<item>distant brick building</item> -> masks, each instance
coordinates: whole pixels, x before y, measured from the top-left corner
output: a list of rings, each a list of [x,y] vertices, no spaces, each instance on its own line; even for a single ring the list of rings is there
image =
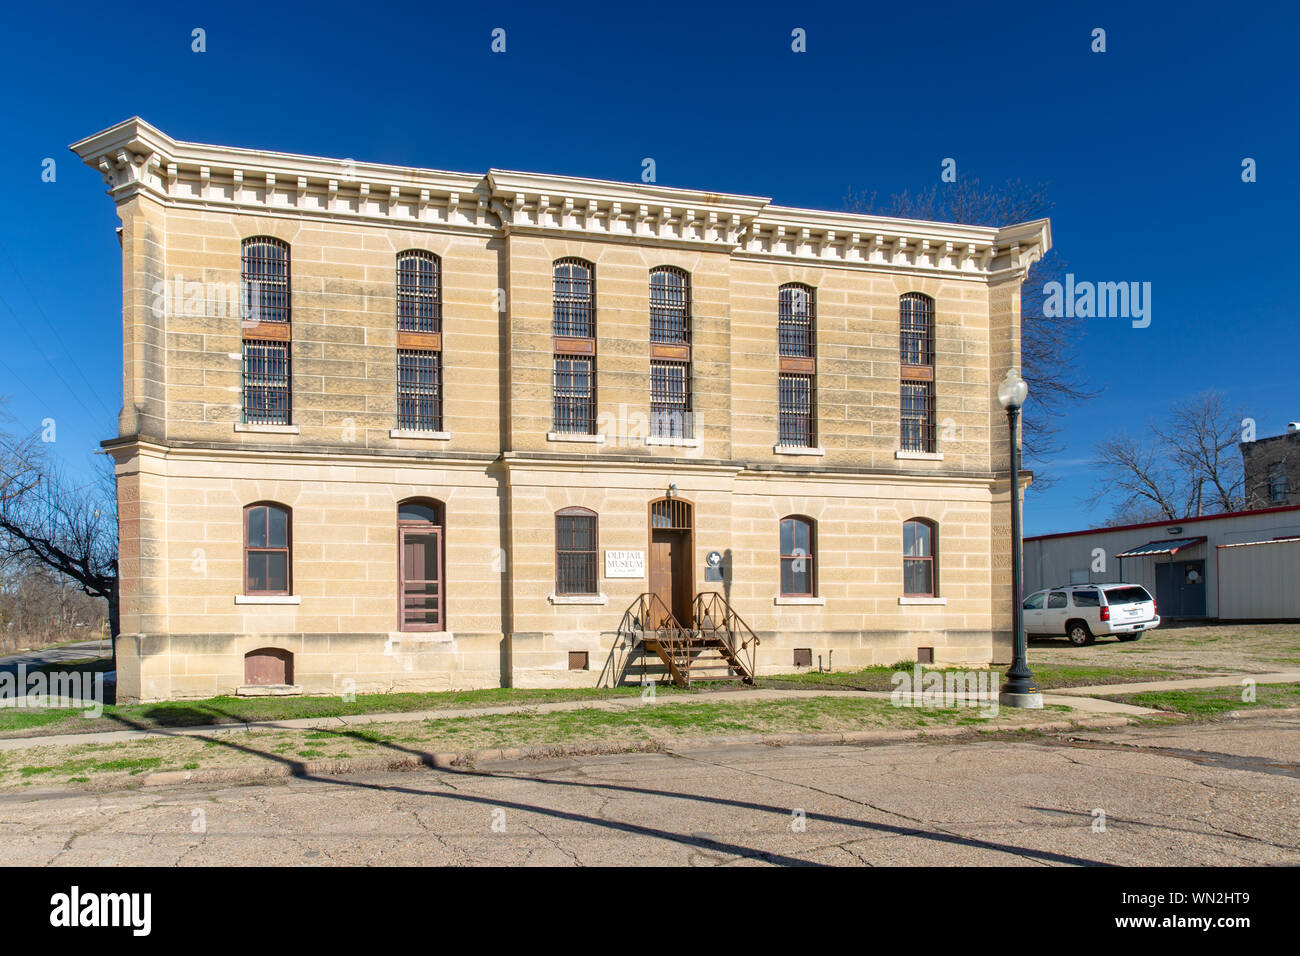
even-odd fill
[[[1300,504],[1300,423],[1291,423],[1284,434],[1240,444],[1244,467],[1246,508],[1251,509]]]
[[[1020,364],[1020,284],[1051,242],[1047,220],[992,229],[781,207],[764,198],[499,170],[464,174],[179,142],[134,118],[72,146],[104,178],[122,223],[124,403],[117,436],[103,444],[116,461],[121,533],[119,700],[245,694],[610,684],[639,677],[648,633],[673,625],[697,637],[741,618],[761,638],[753,671],[775,673],[833,654],[835,667],[892,664],[901,658],[978,663],[1009,659],[1010,483],[1006,417],[995,396],[1003,372]]]

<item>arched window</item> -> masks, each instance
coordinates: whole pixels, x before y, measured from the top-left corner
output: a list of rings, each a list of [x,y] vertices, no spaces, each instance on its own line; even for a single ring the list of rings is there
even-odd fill
[[[938,529],[934,522],[924,519],[910,519],[903,524],[903,570],[904,596],[933,597],[938,595],[937,551],[938,543]]]
[[[246,323],[290,322],[290,261],[288,244],[277,238],[258,236],[248,238],[242,241],[241,282],[242,318]]]
[[[931,453],[936,452],[935,429],[935,341],[934,328],[935,308],[933,299],[921,293],[906,293],[900,297],[900,450],[912,452]]]
[[[790,283],[779,287],[779,347],[781,356],[796,357],[811,357],[815,353],[813,348],[815,329],[815,291],[809,286],[799,283]]]
[[[554,292],[553,303],[555,336],[590,338],[594,336],[595,310],[595,293],[594,266],[589,262],[576,258],[566,258],[555,261],[553,270]]]
[[[567,507],[555,513],[556,594],[598,594],[598,519],[595,512],[581,507]]]
[[[900,297],[900,357],[902,365],[917,366],[934,366],[934,300],[929,296],[919,293],[906,293]]]
[[[430,333],[441,332],[441,263],[439,257],[432,253],[420,250],[407,250],[397,254],[397,303],[398,327],[400,331]]]
[[[815,537],[814,522],[806,516],[789,516],[780,520],[780,532],[781,596],[811,597],[816,595],[815,554]]]
[[[650,271],[651,412],[650,434],[657,439],[690,439],[694,437],[692,406],[692,369],[690,353],[691,322],[690,311],[690,279],[688,273],[678,268],[665,266]]]
[[[665,266],[653,269],[650,274],[650,303],[651,341],[655,343],[672,344],[690,344],[690,276],[681,269]]]
[[[596,434],[596,394],[595,291],[594,268],[591,263],[576,257],[556,260],[553,270],[554,357],[553,372],[553,429],[557,434]]]
[[[444,537],[445,505],[433,499],[418,498],[401,501],[398,506],[399,584],[399,629],[403,631],[445,631]]]
[[[779,374],[778,379],[778,430],[777,445],[785,447],[812,448],[817,447],[815,328],[815,291],[802,283],[789,283],[779,288],[778,317]]]
[[[291,594],[291,511],[285,506],[270,502],[260,502],[247,506],[244,510],[245,594],[286,595]]]

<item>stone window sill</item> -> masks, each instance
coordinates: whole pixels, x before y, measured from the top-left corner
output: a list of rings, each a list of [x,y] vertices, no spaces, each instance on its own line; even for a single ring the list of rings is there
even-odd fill
[[[288,434],[295,435],[300,434],[300,427],[296,425],[234,423],[234,431],[244,433],[277,434]]]
[[[255,594],[251,595],[237,594],[234,599],[236,605],[301,605],[301,595],[267,595]]]
[[[944,455],[941,453],[921,452],[915,451],[895,450],[895,458],[899,460],[915,460],[938,461],[944,460]]]
[[[779,606],[823,606],[827,603],[825,597],[813,596],[808,597],[794,596],[776,596],[773,600],[774,605]]]
[[[805,456],[824,456],[826,451],[821,447],[811,447],[793,446],[773,445],[773,453],[780,455]]]
[[[943,606],[947,604],[946,597],[902,596],[898,598],[898,605],[903,606],[917,605],[920,606]]]
[[[608,597],[603,593],[593,594],[558,595],[553,593],[548,596],[548,601],[554,605],[607,605]]]
[[[394,428],[389,431],[389,438],[412,439],[419,439],[437,441],[449,441],[452,437],[451,432],[439,431],[424,431]]]
[[[297,696],[304,694],[302,685],[265,684],[263,685],[242,685],[236,688],[236,696],[244,697]]]
[[[651,436],[644,439],[644,445],[649,446],[695,448],[701,447],[700,439],[696,438],[668,438]]]
[[[570,433],[548,432],[546,437],[548,442],[568,442],[602,444],[606,443],[604,433],[592,434]]]

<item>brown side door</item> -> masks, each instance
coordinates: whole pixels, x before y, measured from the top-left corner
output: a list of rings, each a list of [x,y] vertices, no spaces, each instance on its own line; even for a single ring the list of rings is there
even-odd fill
[[[434,527],[405,527],[400,530],[401,538],[401,630],[441,630],[443,626],[443,598],[441,586],[441,529]]]
[[[673,542],[676,532],[663,530],[653,530],[650,551],[649,589],[662,603],[663,608],[674,609],[673,582]],[[656,617],[649,622],[654,628],[662,625],[660,605],[656,602],[651,613]]]

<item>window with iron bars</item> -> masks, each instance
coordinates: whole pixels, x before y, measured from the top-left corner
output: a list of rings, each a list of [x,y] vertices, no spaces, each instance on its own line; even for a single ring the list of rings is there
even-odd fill
[[[583,259],[558,259],[553,268],[554,290],[553,299],[554,321],[554,335],[564,337],[594,337],[595,306],[594,302],[595,292],[593,267]]]
[[[583,508],[566,508],[556,514],[556,594],[598,594],[598,552],[597,517],[595,513]]]
[[[815,398],[812,375],[781,374],[779,378],[779,430],[778,443],[782,446],[816,448]]]
[[[398,428],[403,430],[437,432],[442,430],[442,373],[440,352],[425,350],[398,350]]]
[[[814,355],[813,342],[815,319],[815,303],[814,292],[809,286],[793,283],[781,287],[779,291],[779,344],[781,356],[796,357],[810,357]]]
[[[933,453],[935,449],[934,381],[901,382],[900,442],[902,450],[907,451]]]
[[[900,297],[900,364],[911,366],[934,366],[934,301],[928,296],[917,293],[907,293]]]
[[[1286,503],[1289,497],[1289,486],[1286,468],[1286,462],[1274,462],[1268,466],[1268,489],[1270,503]]]
[[[676,344],[690,344],[690,286],[688,273],[670,266],[653,269],[650,275],[650,311],[651,341],[655,343]]]
[[[290,264],[288,243],[269,237],[252,237],[243,241],[241,263],[242,320],[249,323],[290,321]]]
[[[555,357],[553,385],[554,411],[554,430],[561,433],[580,434],[595,434],[595,371],[593,358],[559,354]]]
[[[419,250],[408,250],[397,255],[397,292],[398,328],[402,331],[436,333],[441,332],[440,269],[440,260],[435,254]]]
[[[285,342],[252,340],[244,340],[243,345],[243,422],[250,424],[290,424],[291,404],[289,344]]]
[[[690,368],[689,362],[661,361],[651,361],[651,435],[659,438],[693,439],[693,424],[691,408]]]

